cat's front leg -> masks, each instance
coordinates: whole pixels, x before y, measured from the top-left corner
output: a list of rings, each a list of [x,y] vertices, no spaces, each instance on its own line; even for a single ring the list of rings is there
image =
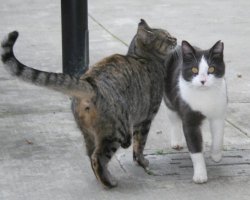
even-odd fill
[[[191,153],[191,158],[193,165],[194,170],[193,181],[196,183],[203,183],[207,182],[207,173],[206,166],[203,154],[202,152],[198,153]]]
[[[200,126],[202,122],[202,116],[199,114],[194,113],[190,113],[190,114],[183,118],[183,130],[185,135],[188,148],[190,153],[194,171],[193,177],[193,181],[196,183],[203,183],[207,182],[207,173],[206,166],[204,158],[202,151],[202,136]]]
[[[136,128],[133,134],[133,157],[134,161],[135,161],[141,166],[145,169],[148,167],[149,163],[149,161],[144,157],[143,153],[147,139],[147,138],[149,131],[151,123],[151,120],[144,121],[141,125]]]
[[[223,139],[224,135],[224,131],[225,121],[223,116],[222,118],[218,119],[210,119],[209,121],[210,125],[210,129],[212,138],[211,151],[211,157],[214,162],[220,162],[222,158]]]

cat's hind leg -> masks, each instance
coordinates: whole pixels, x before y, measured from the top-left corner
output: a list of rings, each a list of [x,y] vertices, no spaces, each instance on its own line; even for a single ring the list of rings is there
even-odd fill
[[[91,165],[93,170],[96,177],[105,187],[110,188],[117,186],[117,182],[116,181],[112,176],[109,171],[107,167],[108,163],[111,159],[113,155],[117,150],[120,146],[120,144],[116,139],[104,138],[100,143],[95,145],[96,147],[91,157]]]
[[[212,136],[211,153],[211,157],[214,162],[220,162],[222,158],[223,139],[224,135],[224,127],[225,121],[224,123],[224,118],[220,118],[222,119],[210,119],[209,121],[211,134]]]
[[[84,137],[85,144],[86,146],[86,150],[89,157],[91,157],[92,154],[95,148],[94,138],[94,134],[90,132],[86,129],[86,125],[85,120],[87,115],[88,117],[89,112],[84,112],[85,110],[82,104],[84,104],[84,101],[80,99],[76,98],[73,98],[71,108],[72,108],[72,112],[75,118],[75,120]]]
[[[182,127],[182,122],[180,118],[177,113],[178,112],[173,111],[169,109],[168,108],[168,112],[167,112],[170,124],[170,131],[171,143],[170,141],[171,148],[176,149],[174,150],[179,150],[183,149],[184,139],[184,135]]]
[[[135,130],[133,134],[133,160],[135,161],[141,166],[145,169],[148,167],[149,163],[149,161],[144,157],[143,153],[147,139],[147,138],[149,131],[151,123],[151,120],[147,120],[140,124],[140,126],[135,127]]]
[[[97,121],[98,112],[96,108],[90,99],[78,99],[74,98],[72,102],[72,110],[75,117],[77,123],[83,134],[85,141],[87,153],[90,158],[92,168],[94,173],[96,177],[104,186],[109,188],[114,187],[118,184],[111,175],[107,168],[108,163],[121,144],[117,138],[110,137],[110,135],[105,135],[105,133],[109,133],[113,126],[108,123],[108,120],[104,121]],[[126,137],[121,145],[125,146],[130,144],[129,137]],[[98,132],[96,128],[96,123],[102,128],[102,132]]]

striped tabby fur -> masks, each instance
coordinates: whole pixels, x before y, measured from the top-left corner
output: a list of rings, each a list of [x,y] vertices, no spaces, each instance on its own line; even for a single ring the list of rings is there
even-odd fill
[[[171,36],[167,31],[160,29],[151,29],[143,19],[138,26],[137,33],[131,43],[127,55],[122,55],[116,54],[103,59],[92,67],[83,75],[79,78],[64,74],[57,73],[43,72],[26,66],[18,61],[13,54],[13,46],[18,36],[18,32],[13,32],[8,35],[7,39],[2,42],[2,60],[6,68],[15,76],[27,82],[42,86],[64,93],[73,97],[72,108],[76,121],[84,136],[88,155],[90,158],[92,168],[98,180],[106,187],[112,187],[116,186],[116,181],[112,178],[106,166],[119,147],[128,148],[131,144],[132,137],[134,137],[133,144],[133,155],[138,164],[147,168],[148,162],[143,155],[143,151],[146,141],[150,125],[160,105],[163,96],[164,78],[164,71],[163,61],[176,45],[176,39]]]
[[[57,73],[52,73],[40,71],[26,66],[20,62],[16,59],[13,53],[13,46],[16,41],[18,37],[18,33],[19,32],[15,31],[10,33],[2,43],[2,60],[6,69],[14,76],[16,76],[24,81],[32,83],[39,86],[42,86],[59,91],[65,94],[72,96],[81,96],[87,93],[92,93],[92,88],[88,82],[84,81],[78,81],[80,79],[67,74]]]

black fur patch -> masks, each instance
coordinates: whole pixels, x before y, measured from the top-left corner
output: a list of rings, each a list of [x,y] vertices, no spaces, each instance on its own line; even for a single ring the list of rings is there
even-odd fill
[[[204,118],[205,118],[201,113],[197,112],[195,112],[190,109],[189,111],[185,111],[181,114],[183,121],[183,129],[187,143],[188,148],[191,153],[197,153],[202,151],[202,135],[200,127]],[[182,105],[186,107],[188,106],[186,105]]]
[[[40,73],[40,71],[33,71],[31,80],[32,82],[36,82],[37,79]]]
[[[8,52],[4,53],[1,57],[3,63],[5,63],[12,58],[13,58],[14,54],[13,56],[13,52]]]
[[[5,50],[2,51],[4,52],[1,57],[1,58],[4,63],[8,61],[10,58],[14,57],[13,50],[13,46],[18,36],[18,32],[16,31],[12,31],[14,32],[9,33],[8,37],[9,38],[1,43],[1,47]]]
[[[15,75],[17,76],[21,76],[25,68],[23,66],[19,66],[19,64],[16,69]]]

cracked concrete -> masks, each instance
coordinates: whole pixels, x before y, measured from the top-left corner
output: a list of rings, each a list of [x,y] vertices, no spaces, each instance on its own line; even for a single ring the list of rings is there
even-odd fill
[[[247,132],[246,132],[239,127],[235,124],[229,120],[227,119],[226,118],[226,122],[230,124],[232,126],[238,130],[243,134],[248,137],[249,137]]]
[[[197,185],[191,181],[192,175],[191,161],[186,148],[178,153],[170,148],[168,132],[170,126],[166,114],[166,109],[163,104],[151,128],[145,153],[150,162],[149,170],[145,171],[133,162],[131,148],[127,150],[120,149],[113,159],[109,166],[112,173],[118,180],[118,187],[109,191],[102,188],[96,181],[85,152],[83,139],[80,132],[77,128],[70,110],[70,99],[58,93],[20,82],[9,76],[0,66],[0,200],[47,200],[114,199],[157,199],[192,200],[229,199],[250,200],[250,127],[249,123],[250,103],[250,73],[248,61],[250,52],[249,48],[250,38],[250,2],[242,0],[217,1],[213,0],[204,2],[196,0],[182,1],[173,1],[159,0],[155,2],[148,0],[139,1],[129,0],[114,1],[90,0],[89,5],[90,59],[91,65],[104,57],[115,53],[126,54],[127,47],[135,33],[140,18],[144,18],[151,26],[164,28],[177,37],[180,43],[183,39],[202,48],[207,48],[220,39],[225,43],[226,76],[228,84],[229,104],[225,130],[224,155],[222,163],[213,163],[209,157],[210,137],[207,123],[204,123],[204,129],[203,133],[206,159],[209,180],[207,184]],[[18,30],[21,34],[14,49],[18,58],[27,65],[43,70],[57,72],[62,72],[61,46],[60,1],[34,1],[28,0],[21,3],[17,0],[9,0],[2,3],[0,9],[0,38],[12,30]]]

